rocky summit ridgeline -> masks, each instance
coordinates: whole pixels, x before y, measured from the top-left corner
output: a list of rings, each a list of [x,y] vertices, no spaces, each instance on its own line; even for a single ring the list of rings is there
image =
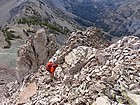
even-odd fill
[[[109,47],[109,42],[107,41],[101,45],[106,45],[100,49],[101,39],[99,41],[95,37],[90,37],[98,34],[96,29],[89,29],[89,30],[78,32],[73,33],[64,46],[59,50],[56,53],[52,58],[57,60],[61,64],[56,70],[55,75],[56,79],[52,82],[49,81],[49,74],[46,72],[44,64],[43,66],[42,64],[36,73],[31,73],[25,77],[24,76],[23,85],[19,87],[17,81],[10,83],[6,85],[5,90],[6,91],[5,96],[3,100],[3,104],[10,105],[140,105],[140,38],[133,36],[125,37],[121,40],[116,43],[112,44]],[[98,47],[93,44],[94,40],[98,43]]]

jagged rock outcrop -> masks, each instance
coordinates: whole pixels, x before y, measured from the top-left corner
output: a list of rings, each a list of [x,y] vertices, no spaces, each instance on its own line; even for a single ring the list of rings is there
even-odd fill
[[[100,48],[104,48],[108,46],[109,46],[109,41],[107,41],[105,37],[104,32],[97,28],[90,27],[88,28],[86,29],[88,30],[82,31],[73,32],[67,41],[65,45],[65,49],[66,47],[70,47],[74,46],[74,48],[78,46],[86,46],[95,48],[99,49]]]
[[[52,105],[54,104],[58,105],[62,104],[71,105],[116,105],[120,104],[129,105],[139,105],[140,101],[140,61],[140,39],[134,36],[129,37],[125,37],[117,42],[104,49],[99,50],[94,48],[91,46],[78,46],[70,50],[68,49],[63,50],[64,52],[62,53],[62,50],[59,51],[57,53],[53,58],[58,59],[61,55],[65,53],[64,59],[60,66],[56,70],[55,75],[57,80],[54,80],[54,82],[49,82],[49,76],[45,69],[43,65],[39,68],[37,73],[33,73],[25,77],[23,83],[22,87],[18,88],[18,83],[13,84],[12,88],[8,89],[8,87],[5,88],[7,92],[5,99],[3,103],[11,105],[20,104],[30,105],[31,104],[37,105],[39,104],[44,105],[48,104]],[[32,95],[28,95],[28,91],[25,91],[34,84],[37,88],[35,88]],[[24,100],[20,101],[20,96],[21,98],[24,91]],[[71,45],[65,44],[70,48]],[[61,51],[62,54],[58,53]]]
[[[68,39],[65,44],[57,53],[57,54],[54,55],[58,61],[56,62],[60,62],[63,63],[64,61],[64,57],[75,48],[77,48],[79,46],[83,46],[90,47],[98,49],[101,49],[106,47],[110,45],[110,43],[105,37],[104,32],[97,28],[89,27],[91,28],[86,28],[88,29],[84,31],[80,31],[80,30],[76,32],[73,32]]]
[[[53,55],[57,50],[58,48],[57,43],[55,37],[56,36],[52,34],[48,36],[45,34],[45,30],[41,29],[39,30],[38,30],[34,36],[32,36],[27,39],[25,44],[19,48],[18,52],[17,63],[17,68],[19,72],[19,78],[21,79],[31,71],[35,71],[39,66],[46,63]]]

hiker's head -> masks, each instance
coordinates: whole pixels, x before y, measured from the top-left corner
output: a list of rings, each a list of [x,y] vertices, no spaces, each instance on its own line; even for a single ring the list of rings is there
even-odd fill
[[[57,59],[55,58],[53,58],[52,61],[54,64],[57,64]]]
[[[56,64],[56,61],[54,59],[50,59],[49,62]]]

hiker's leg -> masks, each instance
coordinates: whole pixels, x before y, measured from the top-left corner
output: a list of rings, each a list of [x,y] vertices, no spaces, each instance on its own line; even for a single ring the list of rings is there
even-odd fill
[[[50,79],[53,80],[54,78],[54,73],[50,73]]]

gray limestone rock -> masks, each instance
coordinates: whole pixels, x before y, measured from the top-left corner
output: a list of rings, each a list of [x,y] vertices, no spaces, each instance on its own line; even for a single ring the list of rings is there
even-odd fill
[[[17,64],[18,74],[20,79],[22,80],[24,76],[28,74],[33,71],[37,70],[39,66],[43,65],[41,64],[46,64],[47,62],[53,55],[57,50],[58,48],[55,37],[51,34],[50,36],[47,36],[44,29],[41,29],[37,31],[35,35],[30,37],[31,38],[28,38],[25,44],[21,47],[20,48],[18,51]]]
[[[125,38],[104,49],[98,49],[92,48],[92,44],[90,47],[85,45],[79,46],[80,42],[72,47],[74,39],[78,37],[80,39],[83,32],[77,32],[77,34],[73,33],[74,34],[69,40],[66,45],[55,54],[51,59],[55,58],[58,62],[62,55],[64,58],[62,63],[61,61],[61,65],[57,68],[55,73],[56,79],[52,80],[54,82],[48,81],[49,74],[46,73],[45,70],[39,70],[44,67],[42,65],[38,71],[38,75],[34,73],[28,76],[28,78],[24,78],[23,88],[27,88],[31,80],[36,82],[38,88],[35,95],[30,96],[30,99],[25,102],[25,104],[32,103],[36,105],[40,104],[44,104],[45,101],[49,104],[54,104],[59,105],[60,103],[68,105],[81,105],[80,102],[83,105],[109,105],[126,104],[139,105],[140,89],[140,78],[139,68],[140,56],[136,56],[140,54],[140,49],[134,48],[130,46],[140,42],[138,38],[133,36],[129,37],[125,37]],[[14,105],[17,101],[20,96],[20,92],[18,91],[14,92],[10,91],[13,95],[4,102],[7,104]],[[100,56],[101,53],[105,58],[105,63],[101,63],[97,56]],[[90,31],[85,34],[90,35]],[[133,58],[132,55],[135,55]],[[91,45],[89,44],[87,41],[87,44]],[[103,60],[104,62],[104,57]]]

